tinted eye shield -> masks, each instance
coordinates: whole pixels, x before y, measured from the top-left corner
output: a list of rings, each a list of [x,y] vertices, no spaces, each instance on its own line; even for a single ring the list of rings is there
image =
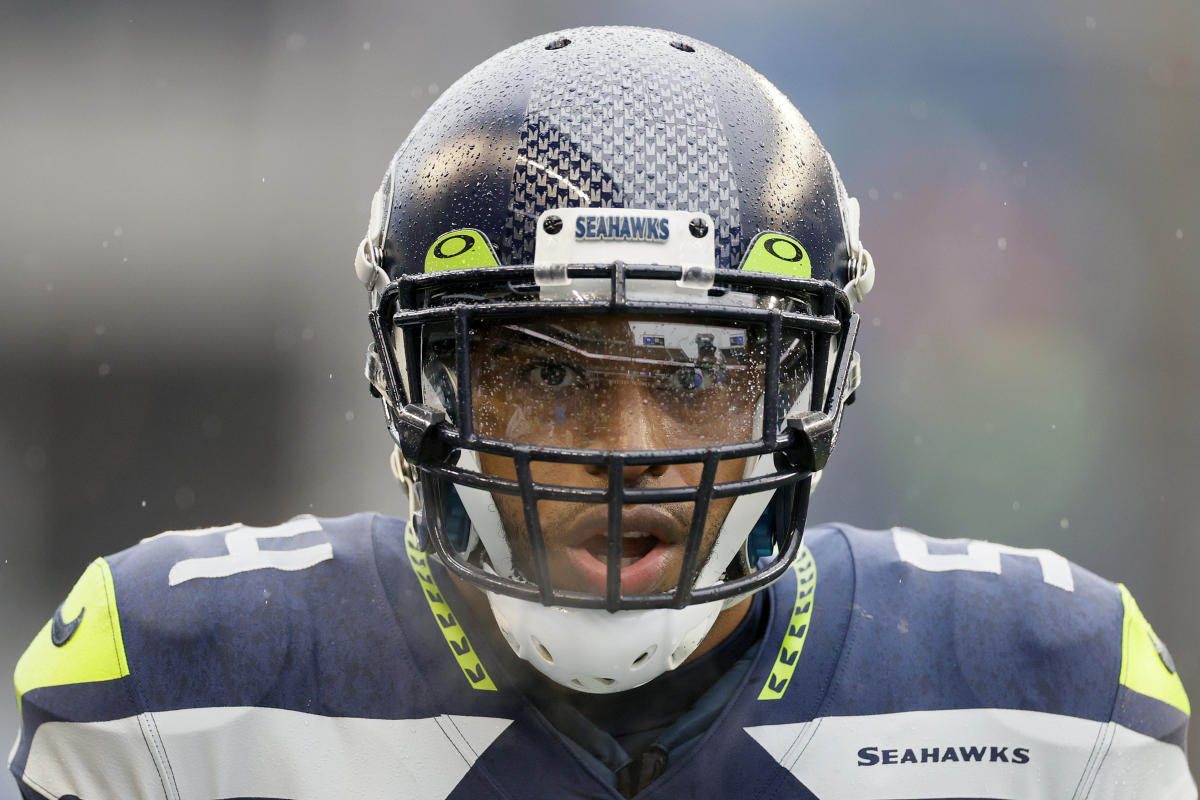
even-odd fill
[[[777,578],[798,548],[799,530],[778,541],[777,560],[752,574],[711,587],[693,587],[705,511],[710,500],[794,487],[823,466],[835,438],[858,321],[844,293],[830,282],[774,274],[719,270],[705,298],[672,300],[647,299],[629,291],[630,284],[661,281],[665,287],[678,283],[685,273],[680,267],[632,266],[617,262],[566,267],[568,278],[607,282],[605,296],[539,300],[533,267],[505,267],[400,277],[385,288],[371,317],[379,375],[388,395],[388,425],[407,462],[422,476],[423,490],[443,495],[451,484],[522,497],[536,554],[540,548],[536,504],[544,500],[605,504],[609,506],[610,547],[619,548],[621,508],[640,503],[696,503],[683,577],[675,591],[654,595],[620,596],[618,575],[606,597],[554,590],[545,574],[530,576],[537,584],[502,578],[465,562],[438,534],[432,537],[439,554],[452,570],[486,589],[554,604],[615,608],[678,606],[754,590]],[[475,429],[472,392],[456,392],[453,409],[440,410],[423,394],[420,358],[422,327],[435,324],[453,332],[455,383],[470,387],[470,332],[480,323],[521,327],[521,320],[604,314],[702,320],[736,329],[757,325],[765,337],[762,418],[757,438],[745,441],[655,450],[604,450],[522,443],[485,435]],[[779,383],[781,349],[798,332],[813,341],[811,405],[807,411],[788,410]],[[628,488],[621,479],[623,467],[684,462],[703,464],[703,474],[696,487]],[[608,487],[597,488],[534,483],[530,465],[535,461],[604,465],[609,475]],[[460,467],[456,462],[463,449],[512,458],[518,479],[505,479]],[[773,453],[775,471],[716,484],[716,467],[722,460],[750,458]],[[752,306],[721,302],[734,293],[749,293],[765,298],[795,298],[798,302],[775,302]],[[801,527],[808,494],[804,491],[804,502],[793,502],[791,518]],[[426,503],[446,498],[430,496]]]
[[[486,439],[576,449],[656,450],[745,441],[754,438],[752,421],[764,395],[765,351],[763,326],[732,326],[691,319],[683,322],[661,317],[633,320],[613,314],[520,320],[478,321],[472,325],[470,385],[473,432]],[[453,333],[449,324],[430,323],[424,327],[422,365],[424,399],[458,424]],[[798,381],[807,371],[794,368],[785,371],[784,394],[789,405],[799,393]],[[785,351],[807,355],[809,348],[789,334]]]

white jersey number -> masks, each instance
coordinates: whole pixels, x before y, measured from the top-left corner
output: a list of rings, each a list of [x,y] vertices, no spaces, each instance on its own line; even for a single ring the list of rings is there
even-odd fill
[[[306,569],[333,558],[332,545],[326,542],[295,549],[271,550],[260,549],[259,542],[264,539],[292,538],[302,534],[319,532],[323,530],[318,520],[311,517],[301,517],[272,528],[256,528],[239,524],[218,528],[196,531],[167,532],[158,536],[194,536],[224,533],[227,554],[217,556],[185,559],[173,565],[168,576],[169,586],[175,586],[197,578],[221,578],[244,572],[262,569],[293,571]]]
[[[1041,568],[1043,582],[1069,592],[1074,592],[1074,583],[1069,561],[1061,555],[1045,549],[1029,549],[983,541],[969,541],[966,553],[935,554],[929,552],[925,538],[915,532],[894,527],[893,532],[894,545],[901,560],[925,571],[933,572],[966,571],[1001,574],[1001,555],[1018,556],[1037,560]]]

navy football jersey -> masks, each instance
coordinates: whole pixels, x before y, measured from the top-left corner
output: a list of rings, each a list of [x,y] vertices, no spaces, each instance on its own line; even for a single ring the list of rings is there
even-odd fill
[[[426,799],[620,798],[614,786],[539,712],[488,645],[487,626],[454,600],[445,571],[420,550],[402,521],[373,514],[338,519],[297,518],[275,528],[230,527],[159,535],[91,565],[19,662],[15,676],[22,725],[9,765],[27,798],[280,798],[311,800],[337,797]],[[973,541],[931,539],[903,529],[869,532],[842,525],[810,528],[795,568],[766,591],[764,639],[743,679],[705,733],[637,797],[647,799],[768,797],[779,800],[852,800],[926,798],[1187,800],[1198,796],[1184,756],[1189,703],[1167,652],[1127,592],[1052,553]]]

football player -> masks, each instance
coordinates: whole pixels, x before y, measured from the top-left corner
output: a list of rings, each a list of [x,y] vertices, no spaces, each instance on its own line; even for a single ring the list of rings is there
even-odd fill
[[[392,468],[409,493],[408,521],[372,515],[165,533],[92,564],[20,661],[15,675],[23,725],[9,764],[26,798],[681,798],[1196,798],[1184,751],[1189,703],[1170,657],[1128,592],[1047,551],[837,525],[804,527],[808,500],[860,378],[857,306],[874,284],[874,264],[858,236],[859,209],[808,123],[766,79],[716,48],[662,30],[587,28],[536,37],[492,57],[449,88],[418,123],[389,165],[354,262],[371,301],[366,372],[396,446]]]

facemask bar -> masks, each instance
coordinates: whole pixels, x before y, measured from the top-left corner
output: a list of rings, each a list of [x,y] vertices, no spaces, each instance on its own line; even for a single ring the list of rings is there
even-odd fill
[[[400,277],[382,292],[379,305],[371,314],[379,389],[384,389],[389,429],[419,483],[425,515],[419,522],[446,567],[485,590],[555,605],[619,609],[675,607],[727,598],[760,589],[782,575],[796,555],[807,510],[809,475],[823,466],[837,434],[858,320],[843,292],[829,282],[762,273],[719,271],[716,283],[718,294],[710,303],[629,299],[628,280],[680,280],[683,271],[679,268],[614,264],[569,266],[569,278],[606,278],[611,289],[608,298],[559,300],[494,300],[429,306],[429,290],[478,293],[482,269]],[[458,387],[470,387],[468,333],[475,319],[604,313],[624,315],[657,314],[763,324],[767,333],[767,366],[761,437],[750,442],[658,451],[600,451],[534,446],[481,437],[474,430],[471,391],[456,391],[456,426],[448,424],[444,413],[421,404],[420,326],[435,321],[454,322]],[[766,491],[783,493],[785,524],[776,559],[752,574],[697,587],[705,519],[712,499]],[[455,485],[520,496],[533,557],[533,583],[496,574],[451,548],[440,513]],[[642,595],[621,594],[621,509],[630,504],[693,502],[694,506],[679,584],[670,592]],[[608,511],[608,565],[605,595],[555,589],[551,583],[537,505],[542,500],[606,504]],[[779,362],[784,326],[813,333],[811,409],[808,413],[788,418],[782,429],[779,414]],[[651,489],[626,488],[622,477],[625,465],[702,463],[699,485]],[[607,465],[607,488],[588,488],[534,483],[531,467],[533,461]],[[805,314],[773,308],[751,308],[720,305],[719,290],[812,298],[818,314]],[[494,453],[512,459],[518,473],[515,481],[462,469],[455,463],[460,450]],[[776,468],[773,473],[717,484],[714,477],[722,459],[772,457]],[[533,267],[487,268],[488,287],[512,290],[513,296],[535,296]],[[831,365],[830,343],[836,335],[840,343]],[[400,347],[395,346],[392,331],[399,331]]]
[[[537,501],[561,498],[574,488],[533,482],[529,469],[530,458],[523,458],[518,467],[518,481],[499,483],[502,479],[475,481],[446,479],[434,469],[418,485],[423,513],[420,525],[441,561],[454,573],[485,590],[551,605],[617,610],[659,608],[679,608],[696,603],[714,601],[756,591],[778,579],[789,567],[797,554],[808,504],[810,476],[791,474],[716,484],[710,482],[716,469],[707,465],[699,486],[649,490],[626,490],[620,473],[627,461],[621,461],[621,453],[605,454],[602,450],[596,460],[611,458],[607,489],[577,489],[585,495],[570,495],[572,501],[589,500],[608,505],[608,538],[609,555],[605,595],[555,589],[550,578]],[[707,507],[710,500],[744,493],[746,486],[756,491],[774,488],[783,494],[784,522],[778,555],[766,566],[749,575],[703,587],[695,587],[701,549],[701,539]],[[449,533],[442,528],[443,520],[436,510],[444,508],[455,483],[482,485],[490,491],[521,495],[534,563],[533,571],[536,584],[498,576],[494,572],[470,561],[449,545]],[[679,584],[671,591],[651,594],[623,595],[620,591],[620,551],[612,545],[621,541],[621,509],[635,499],[643,503],[695,501]]]

